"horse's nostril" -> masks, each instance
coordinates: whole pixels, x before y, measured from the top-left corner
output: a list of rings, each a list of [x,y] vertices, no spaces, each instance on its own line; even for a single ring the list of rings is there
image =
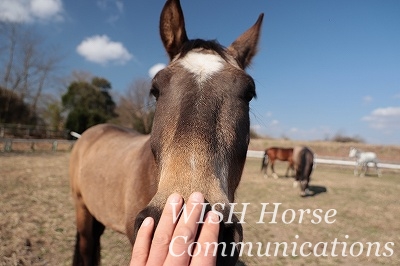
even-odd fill
[[[145,218],[150,217],[154,218],[155,225],[154,229],[158,224],[162,211],[162,210],[156,207],[150,206],[148,206],[139,212],[135,219],[134,231],[134,235],[133,240],[135,240],[137,235],[137,233]]]
[[[220,225],[220,232],[218,242],[220,243],[222,242],[226,244],[225,249],[223,245],[218,247],[218,254],[221,254],[217,258],[217,265],[238,265],[234,263],[236,263],[239,257],[237,246],[234,244],[241,242],[243,238],[243,231],[241,224],[237,223],[230,223],[230,224],[221,222]],[[240,244],[238,247],[240,248]]]

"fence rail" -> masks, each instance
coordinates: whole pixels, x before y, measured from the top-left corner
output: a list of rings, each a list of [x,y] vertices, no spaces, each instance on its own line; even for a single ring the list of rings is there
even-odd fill
[[[0,143],[2,144],[2,151],[6,152],[10,152],[16,150],[13,148],[14,144],[23,144],[25,148],[21,149],[25,151],[27,150],[33,150],[31,151],[40,150],[44,150],[43,148],[39,148],[40,145],[49,146],[51,145],[51,149],[52,151],[56,151],[59,149],[60,145],[67,146],[67,150],[71,149],[75,141],[74,140],[70,140],[48,139],[6,139],[2,138],[4,139],[0,139]]]
[[[319,164],[329,164],[334,165],[351,166],[355,166],[356,162],[355,161],[338,159],[331,159],[321,158],[317,156],[314,159],[314,163]],[[247,157],[252,158],[263,158],[264,154],[264,151],[260,151],[248,150],[247,155]],[[378,167],[383,168],[393,169],[400,170],[400,165],[396,164],[382,163],[378,163]],[[368,166],[373,166],[373,164],[369,162]]]
[[[46,126],[33,125],[11,124],[0,124],[0,138],[18,138],[23,139],[27,138],[42,139],[56,138],[63,139],[68,139],[68,130],[55,130],[50,128]]]
[[[0,137],[0,142],[3,146],[2,151],[9,152],[13,151],[13,144],[21,143],[29,146],[31,151],[37,150],[37,145],[43,143],[47,144],[51,144],[51,151],[57,151],[60,144],[67,145],[69,150],[70,150],[75,142],[75,140],[68,140],[46,139],[1,139]],[[355,166],[356,162],[354,161],[338,159],[333,159],[319,158],[317,155],[314,159],[315,164],[326,164],[348,166]],[[248,150],[247,153],[247,157],[252,158],[263,158],[264,154],[264,151],[260,151]],[[378,167],[383,168],[393,169],[400,170],[400,165],[396,164],[382,163],[378,163]],[[368,166],[373,166],[372,164]]]

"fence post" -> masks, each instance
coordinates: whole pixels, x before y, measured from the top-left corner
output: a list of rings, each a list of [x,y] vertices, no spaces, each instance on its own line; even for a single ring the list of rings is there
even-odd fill
[[[6,139],[4,150],[8,152],[11,152],[12,150],[12,140],[8,139],[7,141]]]
[[[53,151],[57,151],[58,142],[57,141],[53,141],[52,148]]]

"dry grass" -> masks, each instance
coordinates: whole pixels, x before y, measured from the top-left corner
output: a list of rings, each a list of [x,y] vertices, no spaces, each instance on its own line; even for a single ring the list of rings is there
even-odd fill
[[[68,181],[68,163],[69,153],[1,153],[0,159],[0,265],[71,265],[75,236],[74,213]],[[106,230],[102,243],[104,249],[103,255],[103,265],[127,265],[129,260],[130,245],[125,236]]]
[[[400,146],[388,145],[376,145],[360,143],[343,143],[324,141],[317,141],[309,142],[297,141],[278,139],[252,139],[250,143],[249,149],[258,150],[264,150],[268,147],[274,146],[285,147],[292,147],[296,145],[305,145],[310,147],[318,156],[333,157],[337,158],[337,157],[349,159],[349,153],[350,147],[355,147],[364,151],[368,151],[375,152],[381,162],[392,163],[400,163]]]
[[[245,241],[254,242],[263,242],[264,246],[270,241],[272,246],[270,254],[274,253],[274,242],[285,242],[289,244],[288,257],[279,256],[261,257],[245,257],[244,261],[251,265],[350,265],[400,265],[400,222],[400,201],[398,195],[400,188],[400,172],[386,172],[382,178],[373,175],[362,178],[352,176],[352,168],[342,168],[327,166],[318,166],[313,173],[311,185],[314,190],[325,191],[313,197],[299,198],[299,188],[293,188],[293,179],[289,178],[276,179],[263,177],[259,172],[260,160],[248,159],[238,193],[237,202],[250,202],[249,209],[246,214],[245,235]],[[294,257],[290,256],[293,248],[290,242],[298,242],[298,247],[305,242],[312,242],[314,247],[318,242],[333,242],[336,237],[338,242],[347,242],[349,246],[356,242],[362,242],[365,249],[367,242],[381,242],[380,255],[384,251],[383,247],[386,242],[395,242],[394,253],[391,257],[366,256],[366,250],[357,258],[352,258],[347,248],[347,257],[339,256],[335,257],[331,256],[332,245],[328,245],[327,250],[328,257],[322,257],[310,256],[306,258],[300,256]],[[336,221],[332,224],[325,223],[313,224],[306,218],[302,224],[295,221],[289,224],[282,222],[283,211],[287,209],[292,209],[296,211],[300,209],[322,209],[325,213],[330,209],[336,209]],[[258,224],[262,208],[260,202],[267,203],[281,203],[276,224],[268,224],[272,216],[265,215],[265,224]],[[277,172],[284,174],[287,164],[277,162]],[[343,246],[338,244],[335,252],[340,254]],[[266,211],[273,211],[273,206]],[[253,256],[258,249],[254,248]],[[322,252],[322,244],[318,252]],[[295,235],[300,236],[296,241]],[[350,236],[347,240],[344,235]],[[289,212],[287,218],[291,217]]]
[[[395,242],[394,253],[390,258],[361,255],[357,258],[339,256],[335,257],[319,258],[312,256],[306,257],[242,257],[248,265],[301,265],[305,264],[324,265],[375,265],[379,264],[392,265],[400,265],[400,202],[398,194],[400,187],[400,173],[384,171],[382,179],[372,175],[362,178],[352,176],[352,169],[319,165],[313,173],[311,185],[327,190],[313,197],[303,198],[298,197],[299,188],[292,188],[292,179],[285,178],[277,179],[265,179],[260,173],[260,160],[249,159],[246,164],[242,182],[237,194],[237,202],[250,202],[246,215],[245,242],[292,242],[296,240],[295,235],[299,236],[298,243],[309,241],[313,243],[333,241],[335,237],[340,241],[347,241],[350,245],[355,242]],[[70,265],[75,237],[74,214],[69,190],[67,169],[69,153],[1,153],[0,161],[0,265]],[[319,208],[325,210],[337,209],[336,222],[330,225],[323,223],[315,225],[308,222],[301,224],[294,223],[286,225],[281,222],[274,224],[257,224],[261,210],[260,202],[282,203],[280,213],[285,209],[309,208],[313,210]],[[130,253],[130,247],[126,237],[107,229],[102,239],[103,253],[102,251],[103,265],[127,265]],[[286,165],[282,163],[277,163],[277,173],[283,173]],[[349,239],[345,239],[344,235],[349,235]]]

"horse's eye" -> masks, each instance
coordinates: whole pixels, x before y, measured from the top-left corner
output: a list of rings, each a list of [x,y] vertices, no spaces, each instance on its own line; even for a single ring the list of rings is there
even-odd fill
[[[249,102],[254,98],[256,97],[256,93],[255,88],[254,86],[248,86],[245,91],[243,97],[244,100],[248,102]]]
[[[150,94],[154,96],[156,99],[157,100],[159,96],[160,92],[159,94],[159,89],[157,87],[153,86],[152,87],[150,90]]]

